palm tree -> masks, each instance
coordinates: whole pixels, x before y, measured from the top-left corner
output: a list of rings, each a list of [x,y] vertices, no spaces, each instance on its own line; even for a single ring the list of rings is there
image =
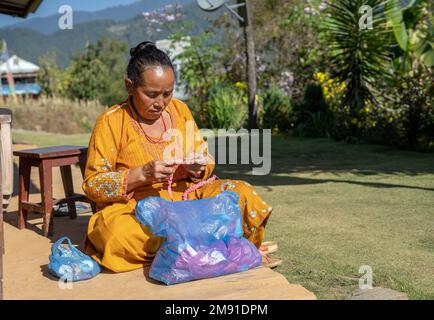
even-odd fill
[[[391,48],[390,33],[386,27],[383,11],[383,1],[379,0],[328,0],[327,18],[325,18],[324,31],[326,36],[328,49],[331,57],[332,77],[346,83],[344,104],[349,106],[351,112],[354,117],[364,106],[367,101],[375,102],[376,89],[378,80],[390,77]],[[372,27],[368,25],[364,27],[363,22],[364,18],[368,19],[372,18]],[[363,7],[373,10],[362,11]],[[372,17],[368,16],[372,12]]]

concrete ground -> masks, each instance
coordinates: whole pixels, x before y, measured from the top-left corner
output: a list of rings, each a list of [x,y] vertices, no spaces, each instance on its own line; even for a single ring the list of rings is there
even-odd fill
[[[52,243],[62,236],[68,236],[81,250],[85,236],[87,225],[91,212],[85,212],[79,213],[77,219],[72,220],[68,217],[54,217],[54,233],[52,237],[46,238],[42,236],[42,219],[40,214],[29,214],[28,229],[22,230],[17,229],[17,221],[18,199],[17,195],[18,183],[18,159],[14,158],[14,174],[15,178],[14,185],[15,191],[4,217],[5,245],[4,268],[4,299],[160,299],[208,299],[212,300],[225,299],[265,300],[274,299],[315,299],[315,295],[298,284],[289,284],[285,277],[273,270],[262,267],[240,273],[209,279],[200,280],[171,286],[166,286],[148,278],[148,268],[117,274],[105,271],[90,280],[73,283],[71,287],[61,283],[48,272],[47,265]],[[36,168],[32,168],[30,201],[40,202],[38,172]],[[59,169],[55,168],[53,172],[53,198],[60,198],[64,196]],[[80,170],[74,167],[72,171],[74,180],[74,188],[77,193],[82,193],[81,187],[82,179]],[[14,150],[28,149],[34,147],[27,145],[14,145]]]

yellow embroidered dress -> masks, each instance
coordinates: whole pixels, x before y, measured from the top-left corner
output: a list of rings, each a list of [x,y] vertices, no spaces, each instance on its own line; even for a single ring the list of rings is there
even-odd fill
[[[183,137],[174,137],[154,143],[147,139],[140,127],[136,113],[129,99],[110,108],[100,115],[97,120],[90,140],[83,189],[89,198],[95,201],[99,211],[92,216],[89,222],[85,247],[85,252],[103,266],[115,272],[129,271],[150,264],[164,238],[154,236],[147,227],[142,226],[135,217],[134,212],[137,201],[149,196],[159,196],[166,199],[170,199],[166,183],[156,183],[140,187],[127,194],[126,192],[129,169],[136,168],[154,160],[162,160],[164,152],[171,149],[175,139],[186,155],[191,148],[198,150],[205,141],[199,139],[189,147],[189,131],[198,137],[198,129],[187,105],[173,98],[166,109],[170,116],[172,128],[178,129]],[[200,199],[214,196],[225,190],[232,190],[240,195],[239,203],[242,213],[244,236],[259,247],[264,238],[264,229],[272,208],[261,199],[248,183],[242,181],[218,179],[189,194],[188,199]],[[174,201],[181,200],[185,190],[202,179],[193,179],[181,165],[174,174],[172,189]],[[210,178],[215,165],[211,163],[207,165],[203,179]],[[189,124],[193,124],[193,129],[189,128]]]

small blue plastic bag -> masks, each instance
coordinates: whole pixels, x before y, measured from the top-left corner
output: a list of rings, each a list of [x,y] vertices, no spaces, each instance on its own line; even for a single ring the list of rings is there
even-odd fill
[[[144,225],[150,228],[154,235],[167,238],[162,244],[151,266],[149,276],[168,285],[198,279],[214,277],[247,270],[261,265],[262,259],[260,253],[252,243],[243,237],[241,213],[238,204],[239,195],[230,191],[226,191],[214,197],[197,200],[190,200],[173,202],[157,197],[149,197],[139,201],[136,207],[136,217]]]
[[[51,273],[58,277],[66,280],[75,282],[76,281],[86,280],[94,277],[102,270],[96,261],[82,252],[72,245],[70,239],[66,237],[62,237],[52,245],[52,251],[49,257],[49,262],[48,267]],[[63,247],[62,243],[67,240],[67,245]]]

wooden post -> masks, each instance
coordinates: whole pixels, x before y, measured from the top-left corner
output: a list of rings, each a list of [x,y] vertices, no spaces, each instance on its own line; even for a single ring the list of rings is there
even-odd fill
[[[4,238],[3,219],[3,203],[2,186],[2,182],[0,178],[0,231],[0,300],[3,300],[3,264],[4,244]],[[0,172],[2,168],[2,164],[0,160]],[[1,150],[2,143],[0,139],[0,148]]]
[[[5,206],[7,205],[13,190],[13,172],[12,149],[11,128],[12,112],[8,109],[1,108],[0,111],[0,300],[3,300],[3,265],[4,243],[3,213],[3,196],[6,196]]]
[[[5,108],[0,108],[0,133],[1,147],[0,149],[2,165],[1,173],[3,201],[6,208],[10,200],[8,199],[12,196],[13,188],[13,168],[12,147],[11,126],[12,118],[12,114],[10,110]]]
[[[256,56],[255,49],[254,32],[252,22],[252,8],[251,3],[247,0],[236,0],[240,3],[245,3],[245,6],[239,8],[240,16],[244,18],[244,22],[240,22],[244,30],[245,42],[245,46],[247,62],[248,93],[249,121],[249,130],[256,129],[257,127],[257,117],[256,94],[257,89],[256,68]]]

